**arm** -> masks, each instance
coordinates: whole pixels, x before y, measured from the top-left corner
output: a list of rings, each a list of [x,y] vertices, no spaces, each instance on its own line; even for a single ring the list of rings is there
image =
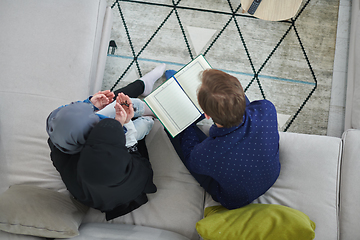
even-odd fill
[[[203,158],[201,155],[203,149],[203,145],[206,145],[207,140],[203,141],[206,135],[202,133],[200,129],[193,124],[188,128],[184,132],[181,144],[185,159],[184,163],[187,168],[194,178],[199,182],[200,186],[204,188],[206,192],[207,192],[212,196],[215,201],[218,201],[218,192],[220,188],[221,188],[219,184],[206,170],[209,166],[204,166],[200,160]]]
[[[191,124],[186,130],[185,129],[181,136],[181,148],[183,153],[185,166],[189,169],[189,163],[191,159],[191,153],[193,152],[194,148],[198,147],[201,142],[207,138],[207,137],[195,124]]]

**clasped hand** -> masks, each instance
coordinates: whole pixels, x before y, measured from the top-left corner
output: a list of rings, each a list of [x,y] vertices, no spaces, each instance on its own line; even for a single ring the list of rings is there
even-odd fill
[[[94,106],[98,108],[100,110],[102,109],[112,102],[115,95],[114,93],[109,90],[104,90],[106,91],[100,91],[96,93],[92,96],[90,100]]]
[[[123,93],[119,93],[116,99],[115,110],[115,120],[119,121],[119,122],[123,125],[129,122],[134,116],[134,112],[133,105],[129,97]]]
[[[119,93],[116,99],[115,108],[115,120],[119,121],[122,125],[129,122],[134,116],[134,112],[133,105],[129,97],[123,93]],[[109,90],[104,90],[106,91],[100,91],[93,95],[90,100],[95,107],[96,107],[100,110],[102,109],[112,102],[115,95],[114,93]]]

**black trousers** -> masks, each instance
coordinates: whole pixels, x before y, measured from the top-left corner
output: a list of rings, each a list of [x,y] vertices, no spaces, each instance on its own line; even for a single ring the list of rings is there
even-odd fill
[[[114,91],[115,96],[114,99],[115,100],[118,94],[122,92],[123,93],[131,98],[136,98],[142,94],[144,90],[145,86],[143,81],[141,80],[137,80],[133,82],[124,87]],[[144,139],[138,141],[138,150],[141,155],[146,158],[149,159],[147,148],[145,142],[145,141],[146,136]]]
[[[142,94],[144,90],[145,86],[143,81],[141,80],[137,80],[133,82],[124,87],[119,89],[115,91],[114,92],[115,95],[114,100],[115,100],[118,94],[122,92],[127,95],[131,98],[136,98]]]

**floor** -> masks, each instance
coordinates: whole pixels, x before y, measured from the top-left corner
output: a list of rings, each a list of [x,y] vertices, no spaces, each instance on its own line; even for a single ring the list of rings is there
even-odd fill
[[[334,63],[333,72],[333,79],[330,106],[328,125],[327,135],[337,137],[341,137],[344,130],[344,118],[345,114],[346,94],[347,63],[348,55],[349,37],[349,33],[351,13],[351,0],[340,0],[338,19],[337,35],[336,42]]]
[[[338,18],[337,28],[319,31],[322,36],[321,43],[315,37],[311,39],[311,33],[319,30],[324,22],[335,27],[336,21],[331,20],[337,13],[337,8],[328,8],[328,2],[323,0],[310,1],[310,5],[316,5],[308,11],[297,26],[314,70],[318,79],[318,87],[295,120],[289,131],[340,137],[343,131],[345,104],[347,57],[348,49],[351,0],[340,0]],[[132,81],[148,71],[160,62],[165,62],[169,67],[176,70],[188,61],[189,53],[195,56],[200,53],[204,53],[207,46],[217,35],[219,30],[228,17],[219,16],[213,19],[206,19],[209,16],[202,13],[209,24],[202,25],[198,22],[194,23],[199,17],[194,18],[189,12],[179,10],[179,15],[184,25],[183,31],[187,34],[189,43],[188,48],[181,51],[177,47],[174,51],[171,45],[184,46],[184,37],[174,38],[177,33],[173,26],[177,25],[176,17],[170,18],[164,26],[141,54],[135,65],[131,66],[132,55],[137,54],[145,42],[155,29],[147,30],[153,25],[157,27],[167,13],[163,8],[157,12],[157,16],[146,15],[141,18],[129,19],[133,15],[139,14],[142,9],[135,4],[123,10],[132,40],[132,51],[123,48],[114,54],[109,54],[103,88],[109,89],[120,75],[121,81],[118,87],[127,83],[128,79]],[[285,47],[277,51],[262,71],[256,84],[256,80],[247,93],[250,99],[259,99],[263,97],[273,101],[278,110],[279,130],[286,130],[293,115],[315,85],[303,55],[297,41],[295,33],[289,33],[284,42]],[[250,83],[254,71],[247,62],[245,51],[239,45],[234,53],[226,51],[226,58],[234,61],[224,61],[223,52],[230,39],[236,35],[236,28],[230,26],[215,43],[215,47],[206,56],[213,67],[227,71],[238,77],[244,86]],[[247,42],[256,70],[262,63],[260,59],[265,59],[288,25],[277,24],[278,34],[274,28],[274,24],[268,24],[261,21],[255,23],[258,30],[256,34],[251,33],[254,21],[245,19],[240,21],[241,27]],[[121,46],[129,45],[123,26],[116,8],[114,8],[115,20],[113,25],[112,38]],[[205,1],[200,5],[201,0],[195,2],[182,0],[196,7],[209,4]],[[255,51],[260,43],[269,49]],[[283,97],[291,91],[291,99]],[[319,21],[310,18],[316,15],[320,17]],[[155,0],[165,4],[168,0]],[[335,59],[323,57],[332,55]],[[111,6],[114,1],[108,0]],[[333,4],[339,0],[332,0]]]

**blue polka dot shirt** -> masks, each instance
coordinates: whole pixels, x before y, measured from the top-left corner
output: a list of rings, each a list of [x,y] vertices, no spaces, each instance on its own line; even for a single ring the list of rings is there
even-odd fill
[[[218,128],[215,124],[210,128],[209,137],[201,142],[197,136],[194,125],[186,129],[183,133],[181,144],[185,159],[185,164],[189,171],[197,174],[210,176],[215,182],[208,191],[211,195],[225,207],[229,209],[238,208],[248,204],[266,192],[275,182],[279,175],[280,170],[279,155],[279,137],[277,121],[277,116],[275,107],[270,101],[266,100],[255,101],[250,103],[247,99],[247,105],[243,119],[243,123],[238,126],[229,128]]]

